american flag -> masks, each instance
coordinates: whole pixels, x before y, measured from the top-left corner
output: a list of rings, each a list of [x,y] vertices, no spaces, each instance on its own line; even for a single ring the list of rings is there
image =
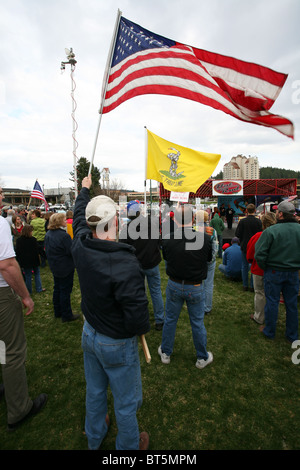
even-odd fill
[[[107,85],[104,79],[104,90],[100,113],[108,113],[125,101],[136,96],[146,94],[159,94],[177,96],[195,101],[222,111],[238,119],[243,121],[273,128],[290,138],[294,137],[293,123],[284,117],[270,113],[270,109],[278,96],[287,78],[286,74],[280,73],[263,66],[185,45],[156,34],[136,24],[121,16],[119,23],[110,66],[106,72]]]
[[[48,211],[49,207],[44,195],[44,194],[37,180],[35,181],[34,187],[31,193],[31,197],[34,198],[40,199],[44,201],[46,211]]]

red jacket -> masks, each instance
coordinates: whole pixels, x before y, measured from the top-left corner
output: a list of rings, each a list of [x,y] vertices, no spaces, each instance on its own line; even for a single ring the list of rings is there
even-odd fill
[[[257,241],[260,237],[262,233],[263,232],[258,232],[252,236],[249,241],[247,245],[247,250],[246,254],[247,260],[251,265],[251,273],[254,274],[258,275],[263,276],[264,272],[258,265],[254,257],[255,253],[255,245]]]

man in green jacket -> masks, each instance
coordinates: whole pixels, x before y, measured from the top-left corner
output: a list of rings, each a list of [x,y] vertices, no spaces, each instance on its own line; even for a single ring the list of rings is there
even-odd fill
[[[216,230],[218,239],[219,246],[218,251],[218,257],[221,258],[222,258],[222,248],[223,244],[222,231],[223,233],[225,227],[222,219],[220,218],[218,213],[216,212],[210,223],[210,227],[211,226]]]
[[[255,246],[255,258],[260,268],[264,270],[264,285],[266,301],[265,312],[265,326],[260,328],[264,335],[271,339],[275,337],[280,295],[282,291],[286,308],[286,338],[290,343],[298,339],[298,316],[297,301],[299,289],[300,249],[300,226],[294,216],[295,208],[291,202],[285,200],[280,203],[276,212],[277,223],[263,231]]]

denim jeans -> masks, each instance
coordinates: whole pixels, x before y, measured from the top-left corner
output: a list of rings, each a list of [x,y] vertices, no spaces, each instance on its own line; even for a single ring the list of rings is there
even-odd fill
[[[251,265],[248,262],[246,256],[246,252],[245,254],[242,250],[242,270],[241,270],[243,286],[246,287],[248,287],[248,276],[249,270]],[[253,288],[253,281],[252,274],[250,271],[250,288]]]
[[[236,279],[241,279],[241,271],[235,272],[229,271],[228,272],[227,265],[220,264],[219,267],[219,269],[226,277]]]
[[[54,313],[55,317],[62,317],[62,319],[70,319],[73,315],[71,304],[71,295],[73,286],[74,270],[67,277],[61,278],[54,276],[53,304],[54,308]]]
[[[197,359],[208,359],[208,354],[206,349],[207,337],[206,330],[204,324],[204,311],[205,293],[203,283],[199,286],[187,285],[183,285],[173,282],[169,278],[166,291],[166,316],[162,336],[162,341],[161,348],[163,352],[169,356],[172,354],[173,350],[176,328],[179,317],[184,301],[186,301],[192,332],[193,340],[197,355]]]
[[[214,275],[215,271],[216,261],[214,261],[209,263],[208,262],[208,266],[207,277],[203,283],[204,284],[205,296],[205,306],[204,311],[209,313],[212,309],[213,294],[214,284]]]
[[[32,271],[34,274],[35,280],[35,284],[36,292],[42,292],[42,286],[39,266],[35,266],[37,267],[29,268],[23,268],[25,278],[25,282],[27,289],[30,294],[32,294]]]
[[[143,269],[144,275],[146,276],[149,289],[153,306],[154,315],[155,323],[158,324],[164,323],[164,305],[161,290],[161,280],[160,275],[159,264],[153,268],[147,269]]]
[[[118,339],[111,338],[96,332],[89,323],[85,320],[82,336],[82,345],[84,356],[84,364],[86,383],[86,411],[85,428],[89,449],[97,450],[107,432],[107,426],[105,422],[105,417],[107,413],[107,390],[109,385],[114,401],[114,408],[118,431],[116,445],[116,450],[139,450],[139,429],[136,414],[142,403],[142,386],[137,337]]]
[[[276,329],[280,296],[281,291],[283,294],[286,310],[286,336],[288,340],[292,342],[298,339],[298,316],[297,301],[299,289],[299,280],[298,271],[291,272],[266,269],[264,272],[264,287],[266,300],[265,311],[265,327],[262,332],[269,338],[274,338]]]

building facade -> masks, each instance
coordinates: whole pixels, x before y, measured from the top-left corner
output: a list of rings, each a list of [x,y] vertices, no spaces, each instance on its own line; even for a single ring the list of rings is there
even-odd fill
[[[230,162],[226,163],[223,167],[223,179],[259,179],[260,175],[258,157],[246,157],[242,155],[238,155],[231,158]]]

